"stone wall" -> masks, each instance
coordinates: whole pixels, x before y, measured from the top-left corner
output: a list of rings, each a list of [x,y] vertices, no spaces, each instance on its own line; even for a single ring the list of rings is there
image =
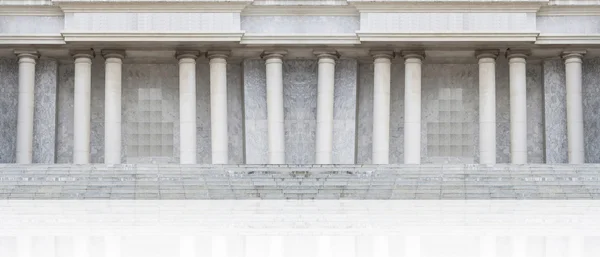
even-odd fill
[[[179,163],[179,100],[178,67],[176,63],[149,64],[131,63],[123,65],[122,92],[122,162],[127,163]],[[72,63],[60,64],[59,102],[57,143],[58,163],[67,163],[72,161],[73,119],[73,85],[74,67]],[[210,87],[208,62],[199,59],[196,70],[197,92],[197,153],[198,163],[211,163]],[[230,163],[243,163],[242,102],[240,71],[240,64],[229,64],[228,69],[228,83],[229,135]],[[99,57],[94,60],[92,67],[91,150],[92,163],[103,163],[104,156],[104,60]]]

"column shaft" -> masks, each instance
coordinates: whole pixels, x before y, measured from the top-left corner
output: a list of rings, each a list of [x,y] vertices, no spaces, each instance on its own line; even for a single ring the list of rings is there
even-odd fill
[[[574,164],[581,164],[585,162],[584,138],[583,117],[582,94],[582,62],[583,52],[566,52],[563,56],[565,61],[566,77],[566,90],[567,112],[567,123],[568,145],[568,155],[569,163]]]
[[[405,61],[405,105],[404,128],[404,164],[420,164],[421,158],[421,82],[422,76],[421,72],[422,60],[425,57],[423,53],[408,52],[403,54]]]
[[[390,113],[390,88],[391,80],[390,76],[391,70],[391,60],[394,54],[390,51],[378,52],[372,52],[374,59],[374,79],[373,124],[372,155],[372,164],[389,164],[389,135]]]
[[[479,59],[479,130],[480,164],[496,164],[496,108],[495,104],[496,100],[495,89],[495,60],[498,54],[498,51],[493,50],[491,51],[483,51],[477,54],[477,58]]]
[[[196,122],[196,60],[199,54],[197,51],[188,51],[184,52],[178,52],[177,57],[179,60],[179,80],[180,114],[180,164],[196,164],[197,143]]]
[[[227,94],[227,62],[228,52],[209,52],[206,56],[210,59],[209,63],[210,67],[210,88],[211,110],[211,138],[212,160],[213,164],[228,164],[228,121]]]
[[[16,149],[16,163],[27,164],[32,163],[33,149],[34,106],[35,72],[36,59],[40,56],[34,51],[15,51],[19,59],[19,76],[18,81],[19,85],[18,104],[17,136]]]
[[[319,59],[318,62],[318,85],[317,108],[317,119],[316,142],[316,154],[315,156],[316,164],[332,164],[333,160],[333,125],[334,93],[335,63],[337,56],[337,52],[333,51],[315,51],[315,53]]]
[[[269,159],[269,164],[285,164],[285,144],[284,121],[283,89],[282,60],[285,52],[279,51],[277,52],[265,52],[262,57],[266,59],[266,76],[267,98],[268,139]]]
[[[122,140],[121,129],[122,119],[121,112],[122,90],[122,60],[124,57],[124,51],[103,51],[102,53],[105,59],[105,142],[105,164],[117,164],[121,163],[121,138]]]
[[[526,91],[526,54],[516,52],[508,54],[509,62],[510,84],[510,139],[511,163],[516,164],[527,164],[527,114]]]
[[[93,51],[82,51],[73,53],[75,60],[74,96],[74,138],[73,143],[74,147],[73,152],[73,164],[86,164],[90,163],[90,140],[91,132],[90,127],[91,89],[91,73],[92,59],[94,55]]]

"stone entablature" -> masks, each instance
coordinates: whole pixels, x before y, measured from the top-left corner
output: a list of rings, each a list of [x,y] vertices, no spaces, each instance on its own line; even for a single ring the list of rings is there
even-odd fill
[[[537,0],[419,1],[397,0],[380,1],[350,0],[307,1],[289,0],[174,0],[168,1],[128,0],[93,1],[89,0],[0,1],[0,11],[0,45],[15,44],[67,44],[71,42],[101,41],[106,42],[139,41],[204,42],[237,42],[243,45],[277,44],[281,43],[355,45],[364,42],[452,42],[470,41],[491,42],[517,42],[543,44],[592,44],[600,41],[600,32],[596,25],[600,19],[600,1],[559,1]]]

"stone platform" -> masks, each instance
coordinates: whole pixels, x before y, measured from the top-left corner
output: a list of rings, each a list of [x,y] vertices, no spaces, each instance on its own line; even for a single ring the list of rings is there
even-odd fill
[[[600,199],[600,164],[572,165],[548,165],[544,164],[514,165],[500,164],[491,166],[485,165],[151,165],[73,165],[69,164],[35,165],[0,164],[0,199]]]

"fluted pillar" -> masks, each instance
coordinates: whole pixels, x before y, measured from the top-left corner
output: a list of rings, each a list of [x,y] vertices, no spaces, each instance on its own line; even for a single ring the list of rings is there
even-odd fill
[[[211,125],[211,138],[212,160],[213,164],[228,164],[228,128],[227,89],[227,58],[229,55],[229,51],[210,51],[206,54],[209,60],[210,72]]]
[[[586,51],[565,51],[562,56],[565,62],[566,86],[567,116],[568,153],[569,164],[581,164],[585,162],[584,137],[583,117],[582,94],[582,58]]]
[[[314,52],[318,59],[318,85],[317,108],[316,150],[315,161],[316,159],[316,164],[332,164],[333,160],[332,152],[333,150],[333,125],[334,93],[335,64],[339,54],[335,51],[329,50],[318,50]]]
[[[479,67],[479,136],[480,164],[496,164],[496,92],[495,69],[496,61],[499,51],[497,50],[484,50],[475,52],[478,59]]]
[[[85,50],[81,51],[74,51],[72,54],[75,60],[74,96],[74,115],[73,164],[86,164],[90,163],[90,141],[91,131],[90,129],[91,115],[90,111],[91,107],[91,72],[92,60],[95,56],[94,52],[90,50]]]
[[[374,59],[374,81],[373,122],[372,155],[372,164],[389,164],[389,141],[390,107],[391,61],[394,55],[392,51],[372,51],[371,54]]]
[[[180,118],[180,164],[196,164],[197,143],[196,138],[196,60],[200,53],[197,51],[178,51],[176,56],[179,61],[179,84]]]
[[[421,81],[422,77],[421,72],[422,61],[424,57],[424,51],[406,51],[401,53],[405,60],[405,93],[404,138],[404,164],[420,164],[421,158]]]
[[[285,145],[284,116],[283,93],[282,57],[288,52],[284,51],[265,51],[262,56],[265,60],[266,66],[267,107],[268,133],[269,164],[285,164]]]
[[[19,85],[18,100],[18,109],[17,113],[18,117],[17,123],[16,158],[16,163],[25,164],[32,164],[33,148],[34,107],[35,75],[35,69],[36,61],[39,57],[38,51],[24,50],[18,50],[14,52],[18,56],[19,70],[19,76],[18,81]]]
[[[125,51],[121,50],[103,50],[102,54],[105,59],[105,143],[105,150],[104,155],[106,164],[117,164],[121,163],[121,142],[122,138],[121,131],[122,117],[121,113],[122,83],[122,61],[125,56]]]
[[[510,139],[511,163],[516,164],[527,164],[527,127],[526,76],[526,58],[530,53],[527,51],[507,51],[507,57],[509,61],[510,91]]]

